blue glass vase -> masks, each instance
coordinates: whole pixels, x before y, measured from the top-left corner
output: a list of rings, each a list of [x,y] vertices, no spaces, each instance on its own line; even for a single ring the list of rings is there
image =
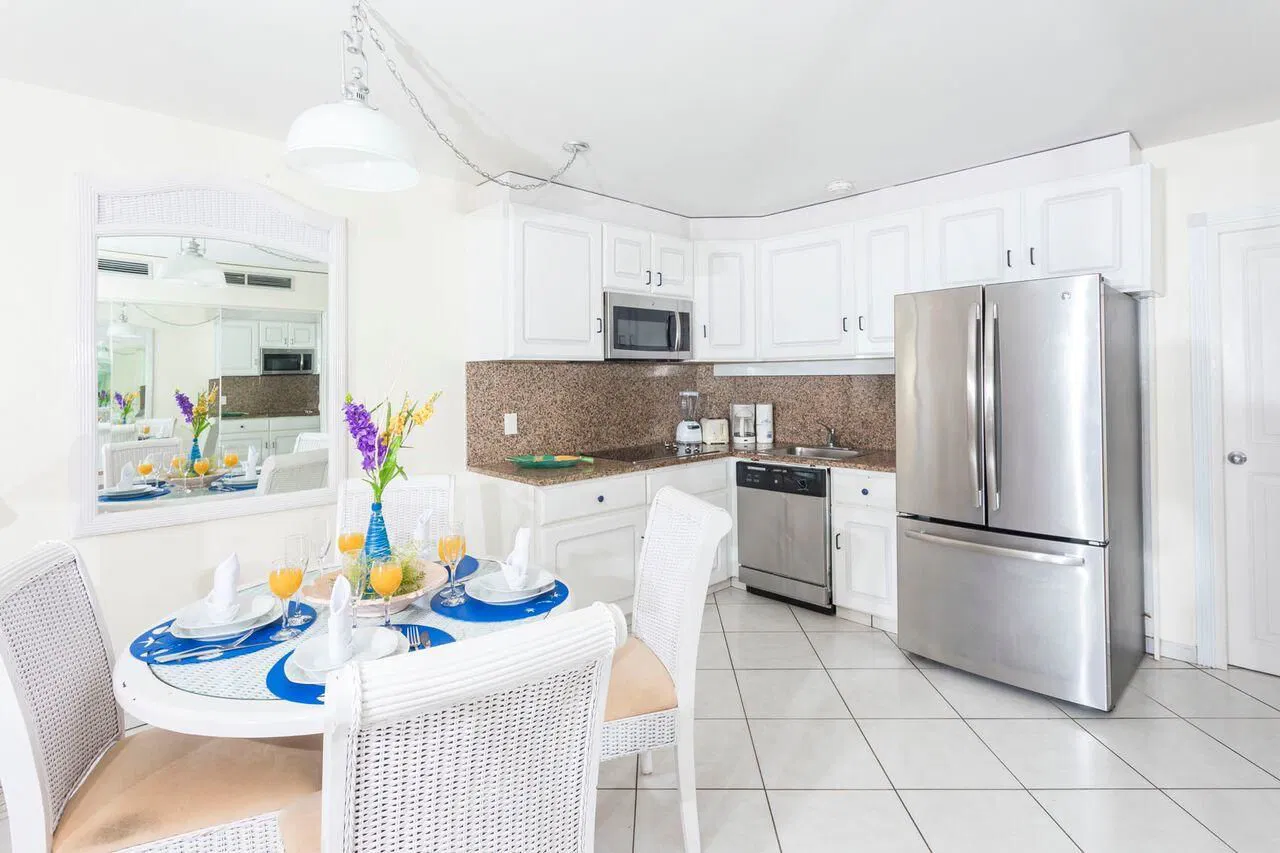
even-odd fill
[[[371,506],[370,518],[365,537],[364,556],[367,562],[374,564],[387,561],[392,556],[392,552],[380,502],[374,502]]]
[[[193,437],[192,445],[188,461],[190,466],[193,468],[196,461],[201,458],[201,453],[197,437]]]

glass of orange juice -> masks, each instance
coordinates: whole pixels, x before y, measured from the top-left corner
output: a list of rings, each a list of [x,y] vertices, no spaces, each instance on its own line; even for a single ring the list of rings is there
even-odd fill
[[[460,523],[451,521],[437,543],[438,558],[447,566],[449,582],[441,594],[440,603],[445,606],[456,606],[465,602],[465,596],[456,581],[456,572],[458,565],[465,554],[466,540],[464,529]]]
[[[192,465],[193,470],[197,476],[202,477],[207,474],[210,468],[210,462],[207,458],[201,457],[195,461]]]
[[[391,597],[397,592],[403,580],[403,570],[400,563],[392,561],[376,564],[370,569],[369,580],[370,584],[376,593],[384,599],[384,627],[390,627],[391,623],[389,610]]]
[[[170,469],[177,475],[181,475],[184,469],[186,461],[185,457],[181,455],[174,455],[170,461]]]
[[[301,586],[304,572],[304,566],[286,558],[276,560],[273,569],[268,577],[270,591],[281,600],[282,614],[280,629],[270,636],[271,641],[282,641],[294,638],[301,633],[299,629],[289,625],[290,611],[289,601]]]
[[[140,427],[140,431],[143,436],[148,436],[150,433],[151,427],[145,424]]]
[[[144,478],[148,478],[155,470],[155,464],[152,455],[147,455],[144,459],[139,462],[137,466],[137,473]]]
[[[240,457],[236,451],[230,448],[226,448],[222,459],[223,467],[229,470],[235,468],[240,462]]]

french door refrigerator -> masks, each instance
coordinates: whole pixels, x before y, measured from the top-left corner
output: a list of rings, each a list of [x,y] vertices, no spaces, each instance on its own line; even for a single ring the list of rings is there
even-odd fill
[[[976,674],[1083,705],[1110,710],[1140,661],[1144,646],[1142,576],[1141,443],[1137,306],[1133,299],[1110,288],[1100,276],[1091,275],[966,287],[898,295],[895,302],[895,356],[896,360],[898,640],[902,649]]]

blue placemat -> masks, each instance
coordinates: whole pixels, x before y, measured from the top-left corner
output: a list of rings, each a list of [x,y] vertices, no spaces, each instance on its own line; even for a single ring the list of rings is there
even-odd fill
[[[245,632],[239,632],[226,639],[180,639],[167,631],[174,620],[170,619],[141,635],[130,644],[130,653],[136,658],[148,664],[170,666],[207,662],[195,657],[163,664],[154,661],[154,657],[172,652],[183,652],[205,647],[213,647],[225,645],[238,639]],[[255,630],[241,644],[214,659],[223,660],[251,653],[276,644],[269,637],[281,627],[279,617]],[[306,631],[315,623],[316,611],[312,606],[295,602],[291,614],[305,614],[310,620],[306,625],[300,626],[300,630]]]
[[[229,492],[252,491],[257,489],[257,483],[224,483],[221,479],[212,483],[209,487],[209,491],[222,492]]]
[[[98,496],[98,500],[102,502],[123,502],[155,499],[170,494],[171,490],[169,486],[166,485],[158,487],[157,491],[151,493],[132,496],[114,496],[103,494]]]
[[[267,674],[265,683],[268,690],[275,696],[280,699],[301,704],[321,705],[324,699],[324,685],[309,684],[292,681],[285,673],[285,663],[293,655],[292,651],[277,662]],[[432,647],[454,642],[455,638],[446,632],[430,626],[418,625],[419,630],[426,633],[429,638]],[[408,625],[393,623],[392,627],[404,634]]]
[[[440,615],[466,622],[498,622],[519,620],[546,613],[567,600],[568,590],[563,582],[557,581],[553,590],[530,600],[514,604],[500,605],[491,604],[474,599],[468,595],[461,604],[454,606],[447,606],[441,603],[442,591],[433,596],[431,603],[431,609]]]
[[[455,575],[457,580],[460,581],[468,577],[476,572],[479,566],[478,560],[474,557],[466,554],[459,562]]]

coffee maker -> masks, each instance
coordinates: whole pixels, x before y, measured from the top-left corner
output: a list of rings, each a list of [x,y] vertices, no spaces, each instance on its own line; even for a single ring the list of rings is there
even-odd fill
[[[732,403],[731,408],[731,417],[732,443],[735,448],[754,448],[756,444],[756,417],[755,403]]]

